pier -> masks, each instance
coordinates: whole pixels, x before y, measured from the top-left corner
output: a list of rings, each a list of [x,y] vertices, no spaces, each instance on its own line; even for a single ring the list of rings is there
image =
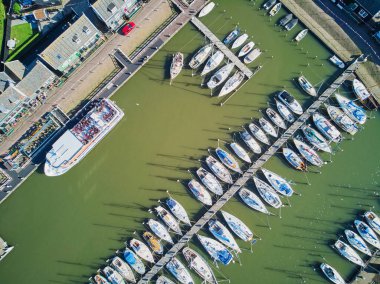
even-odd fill
[[[331,84],[329,88],[325,90],[301,116],[285,131],[250,167],[250,168],[241,175],[235,182],[209,209],[181,238],[177,243],[173,245],[163,257],[159,259],[155,265],[139,280],[138,284],[143,284],[147,283],[178,253],[184,248],[194,235],[198,233],[217,212],[236,194],[241,187],[245,185],[248,180],[269,160],[288,139],[292,137],[295,133],[322,105],[340,86],[343,82],[351,76],[358,66],[361,63],[365,61],[365,57],[361,55],[345,69],[343,73]]]
[[[214,35],[198,18],[194,17],[191,18],[191,23],[195,25],[210,41],[212,43],[221,51],[222,51],[229,60],[230,62],[234,63],[235,66],[249,78],[250,78],[254,75],[252,71],[243,63],[240,60],[233,52]]]

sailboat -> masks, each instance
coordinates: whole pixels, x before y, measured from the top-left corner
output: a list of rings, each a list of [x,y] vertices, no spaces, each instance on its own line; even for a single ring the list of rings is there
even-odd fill
[[[164,250],[163,251],[163,247],[159,240],[151,233],[149,232],[144,232],[143,235],[143,237],[145,241],[149,246],[155,254],[157,254],[162,255]]]
[[[238,143],[234,142],[229,144],[231,148],[238,157],[242,160],[248,163],[252,163],[252,162],[248,154],[243,147],[241,147]]]
[[[365,264],[361,258],[355,250],[354,250],[348,245],[342,241],[338,240],[337,240],[334,245],[334,246],[340,254],[351,262],[360,266],[364,267],[366,265]]]
[[[218,147],[215,151],[217,156],[226,167],[238,173],[242,173],[242,172],[239,165],[233,156],[226,151]]]
[[[264,118],[260,118],[259,121],[259,123],[262,129],[268,134],[273,137],[278,137],[278,133],[277,131],[269,121]]]
[[[298,170],[303,171],[307,171],[307,167],[306,165],[300,157],[294,151],[289,148],[283,148],[283,154],[285,158],[290,164],[293,167]]]
[[[211,219],[208,223],[209,230],[215,238],[223,244],[236,252],[241,253],[241,249],[240,249],[232,235],[228,230],[222,223],[215,219]]]
[[[107,278],[111,284],[125,284],[125,282],[123,278],[119,273],[109,266],[107,266],[103,268],[103,272],[104,274]]]
[[[146,269],[144,264],[143,263],[140,258],[138,258],[134,252],[128,248],[125,248],[125,250],[123,254],[124,259],[137,273],[141,274],[141,275],[145,273]]]
[[[96,276],[95,274],[94,280],[96,284],[111,284],[107,279],[102,276],[98,274]]]
[[[258,142],[249,134],[247,130],[244,129],[243,131],[239,133],[241,138],[246,144],[254,153],[259,154],[263,151],[262,150]]]
[[[255,45],[256,44],[252,41],[249,42],[242,47],[238,54],[238,57],[242,57],[249,53],[253,48]]]
[[[224,85],[218,95],[218,97],[221,97],[226,95],[237,89],[240,84],[241,84],[245,77],[244,73],[240,71],[236,71],[234,75],[229,78]]]
[[[201,73],[201,76],[203,76],[207,74],[215,69],[220,65],[224,58],[224,54],[222,51],[218,50],[208,59]]]
[[[214,8],[215,7],[215,3],[213,2],[211,2],[209,3],[203,7],[201,11],[199,13],[198,17],[200,18],[205,16],[211,12]]]
[[[218,86],[225,81],[234,68],[234,64],[232,63],[228,63],[230,64],[227,64],[218,70],[210,79],[207,83],[208,88],[212,89]]]
[[[374,232],[368,225],[363,222],[359,220],[355,220],[354,222],[355,226],[358,231],[359,235],[367,242],[378,249],[380,249],[380,242],[377,236]]]
[[[234,49],[240,47],[248,38],[248,34],[244,33],[245,34],[240,35],[233,43],[231,48]]]
[[[313,97],[316,97],[317,95],[316,89],[313,86],[306,78],[306,77],[302,75],[303,76],[298,77],[298,80],[299,84],[304,91],[308,94]]]
[[[279,26],[282,26],[283,27],[292,20],[293,16],[294,15],[290,13],[288,14],[282,18],[281,18],[279,22]]]
[[[191,226],[191,223],[187,213],[184,207],[176,200],[171,197],[167,199],[166,199],[165,203],[173,215],[180,221],[190,226]]]
[[[203,64],[210,54],[212,52],[213,46],[212,44],[208,44],[200,49],[192,58],[189,64],[189,65],[191,69],[195,69],[199,67],[202,63]]]
[[[233,182],[231,175],[227,169],[218,161],[213,157],[212,156],[208,156],[206,159],[206,162],[208,166],[215,175],[222,181],[229,184],[232,184]]]
[[[155,262],[154,259],[153,255],[147,246],[142,242],[136,239],[132,239],[129,243],[130,246],[139,257],[148,262],[153,263]]]
[[[338,94],[334,94],[340,106],[347,115],[356,122],[360,124],[364,124],[366,121],[367,115],[366,117],[366,112],[362,108],[357,105],[351,100],[350,100],[345,97]]]
[[[136,283],[136,279],[134,275],[132,270],[128,264],[123,261],[120,257],[116,256],[112,259],[111,265],[125,280],[129,282]]]
[[[278,96],[279,100],[283,103],[294,113],[300,115],[303,113],[303,110],[299,102],[289,93],[285,90],[281,91],[280,91],[277,96]]]
[[[188,247],[185,247],[182,251],[182,253],[187,262],[188,262],[190,269],[194,270],[205,282],[206,283],[213,284],[217,284],[218,282],[211,268],[208,264],[206,260],[198,253],[194,250]]]
[[[354,248],[367,255],[371,257],[372,255],[372,254],[369,248],[363,239],[358,235],[354,232],[350,230],[345,230],[344,232],[348,241]]]
[[[356,96],[360,101],[363,105],[368,106],[370,102],[371,104],[375,106],[377,105],[375,101],[374,103],[372,96],[362,82],[357,79],[354,79],[352,82],[352,87],[354,92]]]
[[[312,145],[320,150],[324,151],[328,153],[332,153],[332,151],[331,147],[323,136],[317,131],[311,127],[306,125],[300,128],[307,139]]]
[[[279,193],[285,196],[290,197],[292,196],[294,191],[293,190],[289,183],[283,178],[277,174],[273,172],[263,168],[261,170],[268,181],[275,190]]]
[[[243,62],[246,64],[250,64],[252,62],[260,56],[262,52],[261,51],[259,48],[256,48],[254,49],[247,54],[244,58]]]
[[[380,235],[380,219],[375,213],[371,211],[366,211],[368,212],[365,212],[364,216],[367,222],[375,232],[379,235]]]
[[[261,201],[259,197],[251,191],[244,187],[242,187],[239,192],[239,195],[245,204],[251,208],[255,210],[269,215],[270,214],[269,212],[262,201]]]
[[[222,195],[223,193],[222,185],[219,182],[216,177],[202,167],[200,167],[196,172],[199,178],[206,187],[208,190],[217,195]]]
[[[323,161],[315,151],[309,146],[305,143],[295,138],[293,138],[293,141],[295,145],[299,151],[302,156],[309,162],[314,165],[320,167],[323,165]]]
[[[270,142],[268,138],[262,129],[255,124],[254,123],[250,123],[249,126],[249,128],[254,137],[258,139],[261,142],[267,145],[270,145]]]
[[[260,195],[264,200],[266,202],[273,207],[277,209],[281,207],[282,206],[282,202],[279,196],[275,192],[272,187],[268,185],[268,184],[261,180],[256,177],[253,177],[253,180],[258,191]]]
[[[157,284],[177,284],[171,280],[170,279],[166,277],[161,275],[161,276],[157,278],[156,283]]]
[[[307,29],[303,29],[303,30],[299,32],[295,38],[295,41],[298,42],[302,40],[307,35],[309,30]]]
[[[326,105],[327,112],[332,120],[343,130],[348,133],[352,135],[356,134],[359,129],[358,125],[353,120],[337,107],[330,105]]]
[[[180,73],[183,67],[183,59],[184,57],[182,53],[178,52],[173,55],[173,58],[170,69],[170,76],[172,80],[177,77],[179,73]]]
[[[341,142],[343,138],[341,134],[337,128],[328,120],[322,115],[320,113],[316,112],[315,112],[312,117],[314,122],[318,129],[325,137],[331,141],[334,141],[335,143],[339,143]]]
[[[194,284],[194,281],[191,276],[189,272],[183,264],[175,257],[174,257],[166,264],[166,268],[180,283],[185,284]]]
[[[329,265],[325,263],[322,263],[320,266],[321,270],[330,281],[336,284],[346,284],[346,283],[339,273],[332,267]]]
[[[253,237],[253,233],[249,228],[248,226],[243,223],[240,219],[233,215],[225,211],[220,211],[224,219],[229,227],[232,231],[234,233],[241,239],[244,241],[252,241]]]
[[[285,104],[284,104],[278,100],[275,100],[277,109],[280,114],[283,118],[284,119],[290,123],[293,123],[295,121],[295,117],[294,116]]]
[[[297,19],[293,19],[288,23],[284,26],[287,31],[289,31],[293,29],[297,24],[298,23],[298,19],[296,18]]]
[[[212,204],[212,198],[211,196],[201,184],[197,181],[193,179],[188,183],[188,186],[190,190],[196,198],[198,200],[202,203],[208,206],[211,206]]]
[[[167,229],[164,225],[157,221],[152,219],[149,219],[147,223],[148,226],[153,233],[162,240],[163,240],[171,244],[173,244],[174,243]]]
[[[169,213],[166,209],[161,206],[159,206],[155,208],[157,214],[162,220],[171,230],[177,234],[182,235],[182,233],[179,224],[172,214]]]
[[[211,238],[210,238],[197,234],[197,237],[204,248],[206,250],[213,260],[218,261],[225,265],[227,265],[233,260],[233,256],[225,246],[219,242]]]
[[[271,108],[267,108],[266,111],[266,113],[269,119],[278,127],[284,129],[286,129],[286,125],[284,121],[280,115],[274,110]]]

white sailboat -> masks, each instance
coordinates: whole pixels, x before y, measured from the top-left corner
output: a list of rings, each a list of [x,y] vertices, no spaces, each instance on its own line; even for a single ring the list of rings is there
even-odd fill
[[[180,282],[178,283],[187,284],[194,284],[194,281],[191,276],[189,272],[183,264],[175,257],[173,257],[166,265],[167,270]]]
[[[250,64],[252,62],[260,56],[262,52],[261,51],[259,48],[256,48],[254,49],[247,54],[244,58],[243,62],[246,64]]]
[[[205,5],[199,13],[198,17],[200,18],[205,16],[211,12],[214,8],[215,7],[215,3],[213,2],[208,3],[206,6]]]
[[[256,44],[252,41],[249,42],[242,47],[238,54],[238,57],[242,57],[249,53],[253,48],[255,45]]]
[[[206,159],[206,162],[208,166],[215,175],[222,181],[229,184],[232,184],[233,182],[231,175],[227,169],[217,160],[213,157],[212,156],[208,156]]]
[[[223,190],[222,186],[214,175],[209,172],[202,167],[200,167],[196,172],[199,178],[209,191],[219,196],[223,194]]]
[[[316,89],[313,86],[306,78],[306,77],[302,75],[303,76],[298,77],[298,81],[302,89],[308,94],[313,97],[316,97],[317,95]]]
[[[188,247],[187,247],[182,250],[182,253],[187,262],[188,262],[190,269],[194,270],[206,283],[213,284],[217,284],[218,282],[211,268],[208,264],[206,260],[198,253],[194,250]]]
[[[241,35],[233,42],[235,43],[233,43],[231,48],[234,49],[240,47],[248,38],[248,34],[245,33]]]
[[[155,208],[157,214],[162,220],[171,230],[177,234],[182,235],[182,233],[179,224],[172,214],[169,213],[166,209],[161,206],[159,206]]]
[[[358,125],[353,120],[337,107],[331,105],[327,105],[326,108],[329,115],[332,120],[344,131],[352,135],[356,134],[359,129]]]
[[[222,223],[215,219],[211,219],[208,223],[209,230],[216,239],[218,240],[227,247],[238,253],[241,253],[241,250],[232,235],[229,231]]]
[[[322,115],[320,113],[316,112],[315,112],[312,117],[314,122],[318,129],[325,137],[331,141],[334,141],[335,143],[339,143],[341,142],[343,138],[341,134],[337,128],[328,120]]]
[[[192,58],[189,64],[189,65],[191,69],[195,69],[199,67],[202,63],[203,64],[210,54],[212,52],[213,46],[212,44],[208,44],[200,49]]]
[[[166,199],[165,203],[173,215],[180,221],[190,226],[191,226],[191,223],[187,213],[184,207],[176,200],[171,197],[167,199]]]
[[[208,206],[211,206],[212,204],[212,198],[211,196],[201,184],[197,181],[193,179],[188,183],[188,186],[190,190],[196,198],[198,200],[202,203]]]
[[[261,170],[266,178],[274,189],[279,193],[285,196],[290,197],[292,196],[294,191],[293,190],[289,183],[283,178],[279,175],[273,172],[263,168]]]
[[[178,52],[172,56],[174,57],[173,58],[170,69],[170,76],[172,80],[177,77],[179,73],[180,73],[183,67],[183,59],[184,57],[182,53]]]
[[[297,148],[302,156],[309,162],[314,165],[320,167],[323,165],[323,161],[315,151],[309,146],[305,143],[295,138],[293,138],[294,143]]]
[[[282,5],[281,1],[280,3],[275,4],[271,9],[269,12],[269,16],[275,16],[280,10],[282,6]]]
[[[153,233],[159,238],[171,244],[173,244],[174,243],[167,229],[164,225],[157,221],[152,219],[149,219],[147,223],[148,226]]]
[[[274,190],[273,188],[263,181],[257,178],[258,177],[253,177],[253,180],[258,191],[260,195],[264,200],[266,202],[271,206],[277,209],[281,207],[282,206],[282,202],[280,198]]]
[[[228,63],[230,64],[227,64],[218,70],[210,79],[207,83],[208,88],[212,89],[218,86],[225,81],[232,71],[234,67],[234,64],[232,63]]]
[[[218,95],[218,97],[221,97],[226,95],[237,89],[240,84],[241,84],[245,77],[244,73],[240,71],[236,71],[236,73],[230,78],[226,82]]]
[[[270,145],[270,142],[268,138],[262,129],[255,124],[254,123],[250,123],[248,127],[255,138],[256,138],[261,142],[267,145]]]
[[[220,211],[227,224],[232,231],[233,232],[241,239],[244,241],[252,241],[253,237],[253,233],[249,228],[248,226],[243,223],[240,219],[233,215],[225,211],[220,210],[222,211]]]
[[[252,163],[252,162],[247,152],[237,143],[233,142],[234,143],[230,143],[230,146],[236,155],[242,160],[248,163]]]
[[[262,129],[268,134],[273,137],[278,137],[278,132],[275,128],[269,121],[264,118],[260,118],[259,121],[259,123]]]
[[[259,154],[262,152],[261,146],[259,144],[248,132],[248,131],[244,129],[241,133],[240,131],[239,134],[242,140],[245,142],[249,149],[253,151],[254,153]]]
[[[134,275],[132,270],[128,264],[123,261],[120,257],[116,256],[112,259],[111,264],[111,266],[126,280],[133,283],[136,283],[136,279]]]
[[[203,76],[207,74],[217,68],[223,60],[224,58],[224,54],[222,51],[218,50],[208,59],[201,73],[201,76]]]
[[[132,239],[129,243],[130,246],[139,257],[148,262],[153,263],[155,262],[154,259],[152,252],[149,249],[147,245],[146,245],[142,242],[136,239]]]
[[[270,120],[278,127],[284,129],[286,129],[286,125],[283,119],[282,118],[276,111],[271,108],[267,108],[266,111],[266,113]]]
[[[365,123],[367,118],[366,113],[362,108],[357,105],[354,101],[350,100],[343,96],[338,94],[334,94],[340,106],[347,115],[356,122],[360,124],[364,124]]]
[[[287,107],[287,106],[278,100],[275,100],[277,109],[280,114],[283,118],[284,119],[290,123],[293,123],[295,121],[295,117],[294,116],[291,112]]]
[[[270,213],[265,206],[258,196],[251,191],[244,187],[242,187],[239,191],[239,195],[245,204],[249,207],[255,210],[265,214],[269,215]]]
[[[360,266],[365,267],[365,263],[364,262],[355,250],[354,250],[347,244],[342,241],[338,240],[337,240],[334,245],[334,246],[341,255],[351,262]]]

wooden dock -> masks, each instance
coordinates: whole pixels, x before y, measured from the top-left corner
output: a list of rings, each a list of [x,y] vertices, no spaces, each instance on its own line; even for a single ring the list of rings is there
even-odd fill
[[[198,18],[192,16],[191,21],[209,40],[212,43],[221,51],[222,51],[229,60],[231,62],[241,71],[249,78],[250,78],[254,75],[252,71],[243,63],[240,60],[233,52],[214,35]]]
[[[243,175],[236,180],[236,181],[216,202],[182,237],[177,243],[173,245],[165,255],[139,280],[138,284],[143,284],[147,283],[177,254],[184,248],[194,235],[198,233],[200,229],[204,227],[211,218],[227,203],[250,178],[269,160],[288,139],[292,137],[299,128],[309,119],[312,114],[318,110],[321,106],[337,89],[356,69],[359,63],[363,62],[364,56],[362,55],[346,68],[344,72],[332,83],[328,89],[324,91],[312,105],[282,134],[280,138],[273,143],[252,165]]]

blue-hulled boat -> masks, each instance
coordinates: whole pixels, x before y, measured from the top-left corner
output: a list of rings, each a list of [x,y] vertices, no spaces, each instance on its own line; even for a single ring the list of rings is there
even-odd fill
[[[125,250],[123,254],[124,259],[137,273],[141,274],[141,275],[145,273],[146,269],[145,266],[141,260],[137,257],[133,251],[127,248],[125,248]]]
[[[231,31],[223,41],[223,42],[225,45],[229,45],[232,42],[238,37],[240,33],[240,29],[238,28],[236,28],[232,31]]]

